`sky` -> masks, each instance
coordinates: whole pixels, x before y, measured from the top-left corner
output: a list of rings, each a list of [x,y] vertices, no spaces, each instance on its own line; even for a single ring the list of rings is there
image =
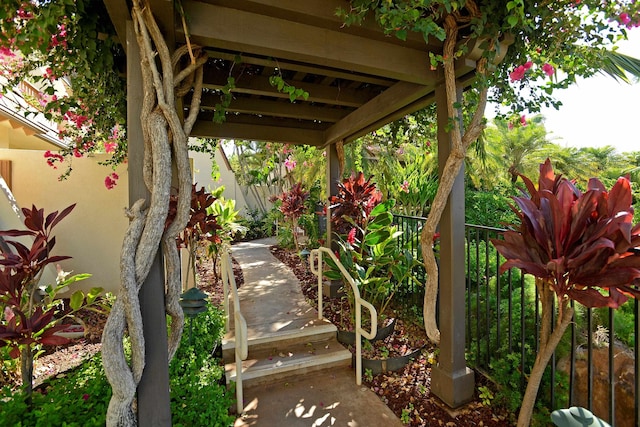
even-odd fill
[[[570,88],[557,92],[557,97],[563,104],[558,111],[552,108],[542,110],[545,120],[545,126],[552,142],[562,146],[585,147],[602,147],[608,145],[614,146],[618,152],[640,151],[640,134],[637,130],[640,126],[640,83],[630,84],[616,81],[611,77],[599,74],[589,79],[583,79]],[[620,52],[640,59],[640,29],[635,29],[629,32],[629,40],[618,43]]]

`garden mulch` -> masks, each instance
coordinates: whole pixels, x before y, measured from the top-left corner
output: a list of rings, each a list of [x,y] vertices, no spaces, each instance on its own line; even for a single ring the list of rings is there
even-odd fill
[[[429,426],[463,427],[480,426],[494,426],[498,427],[515,425],[515,415],[500,411],[482,403],[479,398],[455,410],[451,410],[437,397],[430,393],[431,368],[437,356],[433,346],[426,345],[419,356],[400,371],[383,373],[367,378],[363,378],[363,383],[376,393],[383,402],[408,426],[416,427]],[[317,307],[317,277],[313,275],[295,252],[278,247],[271,247],[273,255],[291,268],[300,281],[302,290],[309,303]],[[323,315],[330,320],[340,318],[340,313],[334,312],[345,307],[325,299]],[[409,330],[414,337],[404,338],[402,342],[426,342],[423,328],[416,328],[413,323]],[[479,381],[488,386],[487,381],[480,377]]]

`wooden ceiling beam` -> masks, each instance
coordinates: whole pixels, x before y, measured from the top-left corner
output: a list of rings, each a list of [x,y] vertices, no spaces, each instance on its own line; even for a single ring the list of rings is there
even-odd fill
[[[384,118],[434,91],[434,86],[425,86],[404,82],[400,82],[388,89],[365,105],[361,107],[347,116],[327,130],[325,139],[325,143],[330,144],[340,140],[344,140],[348,136],[379,121]]]
[[[390,87],[394,81],[373,76],[347,72],[331,68],[319,67],[287,61],[258,57],[246,54],[235,54],[212,49],[205,49],[211,58],[219,58],[234,62],[239,58],[243,63],[273,68],[278,67],[282,70],[289,70],[311,74],[316,74],[326,76],[332,80],[337,78],[345,80],[351,80],[381,86]]]
[[[288,143],[299,145],[304,145],[321,146],[323,142],[323,131],[318,130],[300,129],[272,126],[251,124],[233,123],[226,123],[218,124],[211,121],[206,121],[198,120],[193,127],[192,136],[207,138],[254,140]]]
[[[365,90],[356,90],[331,86],[329,87],[317,84],[290,81],[289,83],[308,92],[309,96],[306,102],[314,102],[318,103],[351,107],[358,107],[364,104],[376,94],[371,91]],[[277,89],[270,84],[268,77],[262,76],[242,76],[237,78],[235,83],[236,87],[231,91],[234,92],[278,98],[289,99],[289,94],[278,92]],[[206,74],[204,80],[203,86],[206,88],[220,90],[227,84],[227,79],[223,76],[214,76]]]
[[[311,105],[307,103],[292,103],[288,100],[277,101],[266,99],[242,98],[234,98],[226,111],[249,114],[288,118],[295,118],[306,120],[335,123],[350,113],[354,109],[332,109]],[[219,101],[219,97],[212,94],[205,94],[202,99],[201,109],[206,110],[213,110],[215,103]],[[188,106],[189,102],[187,99],[186,103]]]
[[[335,31],[248,12],[192,1],[184,1],[185,14],[190,17],[190,38],[192,42],[205,46],[264,55],[286,60],[299,61],[347,70],[426,85],[433,82],[434,74],[430,69],[427,51],[408,48],[341,32],[338,27]]]
[[[227,7],[238,9],[311,25],[334,30],[338,29],[367,38],[382,40],[420,49],[426,44],[423,37],[420,33],[408,32],[406,41],[385,35],[376,22],[372,12],[359,24],[347,27],[342,19],[336,13],[338,8],[346,8],[350,6],[343,0],[220,0],[216,0],[217,4]],[[434,38],[430,44],[441,49],[442,43]]]
[[[340,140],[350,142],[393,121],[397,120],[420,109],[424,108],[435,101],[435,86],[421,88],[416,90],[415,94],[411,94],[411,88],[403,89],[400,82],[394,88],[388,89],[379,96],[346,117],[327,130],[326,143],[331,143]],[[469,86],[475,78],[475,70],[476,62],[468,56],[456,61],[456,79],[463,88]],[[444,78],[440,69],[438,84],[443,84]],[[395,93],[391,91],[395,88]],[[384,106],[388,108],[378,108]]]

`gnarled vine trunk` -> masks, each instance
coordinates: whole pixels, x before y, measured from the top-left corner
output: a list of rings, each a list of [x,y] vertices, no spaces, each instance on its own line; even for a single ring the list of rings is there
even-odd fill
[[[424,324],[427,335],[432,342],[439,343],[440,335],[436,319],[436,304],[438,289],[438,269],[433,248],[433,239],[438,225],[457,176],[465,159],[468,148],[480,135],[484,127],[483,118],[487,100],[487,88],[481,89],[477,108],[464,135],[459,125],[462,121],[460,117],[461,111],[455,108],[454,104],[458,101],[454,60],[459,27],[460,23],[467,23],[471,19],[478,16],[479,12],[474,2],[468,0],[466,6],[470,14],[463,17],[452,14],[445,17],[444,26],[446,33],[446,37],[443,48],[445,85],[448,116],[452,122],[450,136],[452,147],[451,151],[440,174],[438,188],[428,216],[421,233],[421,246],[427,278],[423,306]],[[484,57],[477,61],[477,74],[485,74],[486,70],[487,59]]]
[[[173,319],[168,343],[169,360],[173,357],[181,338],[184,321],[182,310],[178,302],[181,289],[179,254],[175,239],[188,223],[191,200],[192,179],[188,156],[188,138],[198,113],[202,88],[202,67],[207,59],[206,53],[196,47],[191,51],[185,46],[171,54],[151,12],[147,0],[133,0],[132,16],[141,58],[143,93],[141,120],[144,144],[144,182],[150,194],[150,200],[137,200],[127,213],[131,221],[123,242],[121,257],[121,283],[118,295],[104,329],[102,341],[102,356],[106,375],[114,391],[107,413],[107,426],[132,426],[137,424],[134,404],[135,393],[145,365],[145,342],[138,294],[149,272],[157,251],[162,247],[165,263],[166,278],[165,289],[165,311]],[[175,164],[178,202],[175,220],[165,229],[172,183],[172,164]],[[182,124],[176,108],[175,97],[183,95],[190,90],[194,92],[189,115]],[[125,358],[123,340],[127,332],[131,342],[131,363]],[[182,70],[178,70],[181,60],[189,52],[191,60]]]

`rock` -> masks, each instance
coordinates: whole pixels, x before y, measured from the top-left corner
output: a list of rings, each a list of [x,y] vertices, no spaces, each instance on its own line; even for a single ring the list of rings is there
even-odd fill
[[[609,419],[609,347],[594,348],[592,352],[593,364],[593,405],[590,409],[596,416],[618,427],[634,427],[634,409],[635,405],[634,390],[635,375],[634,370],[634,360],[633,353],[623,346],[615,344],[614,351],[615,407],[615,423]],[[588,381],[587,350],[579,349],[576,355],[574,390],[574,401],[570,402],[570,406],[580,406],[588,409],[588,402],[587,387]],[[570,357],[565,357],[558,362],[557,369],[568,375],[570,371]]]

